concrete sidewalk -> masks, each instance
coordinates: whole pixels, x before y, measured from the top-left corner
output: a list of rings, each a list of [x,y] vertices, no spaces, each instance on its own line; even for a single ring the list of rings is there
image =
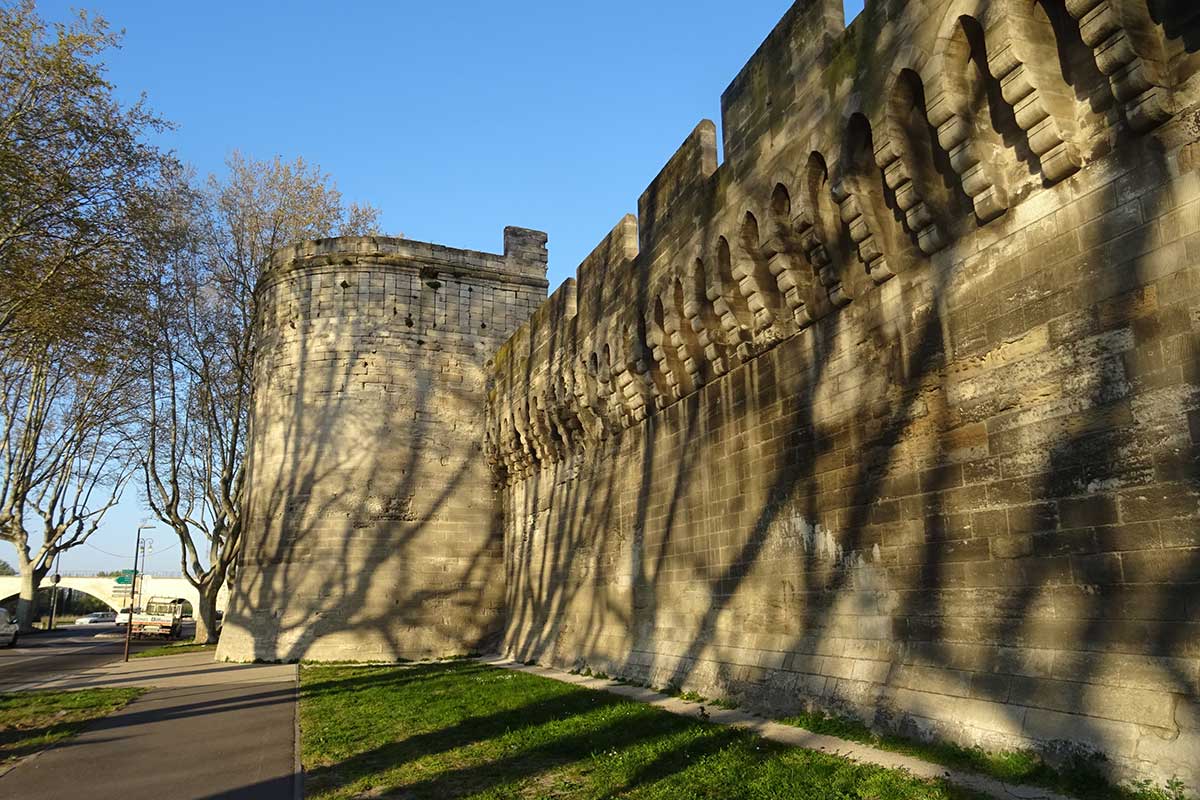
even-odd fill
[[[29,689],[75,689],[99,687],[154,687],[119,712],[89,724],[81,735],[20,763],[0,778],[0,797],[46,800],[77,796],[98,800],[199,800],[206,798],[258,800],[299,800],[301,787],[298,763],[297,672],[296,665],[235,665],[214,663],[211,652],[130,661],[34,683]]]

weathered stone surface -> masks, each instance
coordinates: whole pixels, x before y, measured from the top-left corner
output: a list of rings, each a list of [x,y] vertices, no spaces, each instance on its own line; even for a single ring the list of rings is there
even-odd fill
[[[276,253],[259,287],[260,347],[249,463],[247,533],[217,657],[235,660],[388,660],[468,653],[493,647],[503,627],[502,532],[483,455],[485,366],[495,349],[545,298],[546,235],[534,231],[506,229],[504,255],[464,251],[419,242],[379,238],[344,238],[305,243]]]
[[[624,220],[559,291],[495,355],[487,444],[499,486],[505,532],[506,654],[738,699],[777,713],[812,706],[858,715],[876,726],[991,746],[1036,747],[1050,754],[1103,751],[1117,776],[1177,777],[1200,789],[1195,710],[1200,699],[1200,171],[1200,14],[1188,3],[992,0],[874,1],[847,31],[835,0],[801,0],[787,14],[723,95],[724,163],[717,165],[712,123],[702,123],[641,197],[637,222]]]
[[[354,239],[309,243],[278,253],[260,289],[262,338],[250,462],[249,531],[218,655],[238,659],[368,659],[446,655],[498,645],[509,655],[737,699],[775,713],[810,707],[855,715],[880,728],[992,747],[1034,747],[1055,756],[1102,751],[1116,777],[1180,778],[1200,790],[1200,164],[1200,5],[1136,0],[869,0],[863,16],[843,30],[840,0],[799,0],[722,96],[724,163],[717,164],[716,126],[704,120],[577,273],[544,302],[545,236],[510,228],[503,257],[396,240]]]

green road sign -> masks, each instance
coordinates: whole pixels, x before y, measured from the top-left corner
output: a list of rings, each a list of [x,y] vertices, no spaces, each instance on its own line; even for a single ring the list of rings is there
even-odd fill
[[[124,574],[119,576],[115,578],[115,583],[124,585],[128,585],[133,583],[133,575],[131,570],[129,574]]]

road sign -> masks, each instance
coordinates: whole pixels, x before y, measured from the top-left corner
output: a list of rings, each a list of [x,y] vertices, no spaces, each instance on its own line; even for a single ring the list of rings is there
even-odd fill
[[[125,585],[129,585],[133,583],[134,577],[132,570],[126,571],[115,579],[115,584]]]

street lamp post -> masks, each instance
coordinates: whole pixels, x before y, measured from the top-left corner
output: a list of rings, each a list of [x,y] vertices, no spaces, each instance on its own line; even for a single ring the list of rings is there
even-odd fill
[[[137,536],[135,548],[135,555],[132,579],[130,587],[130,602],[126,630],[126,636],[124,652],[124,661],[128,662],[132,633],[132,623],[134,600],[136,594],[138,571],[138,556],[142,549],[141,532],[146,529],[153,529],[154,525],[139,525],[137,529]]]

